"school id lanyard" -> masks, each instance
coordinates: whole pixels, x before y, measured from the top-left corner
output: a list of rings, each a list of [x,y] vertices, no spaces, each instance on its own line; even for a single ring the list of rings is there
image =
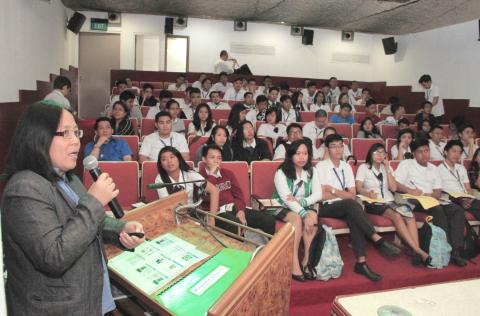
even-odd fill
[[[335,168],[332,168],[341,186],[343,191],[347,190],[346,189],[346,181],[344,171],[344,169],[342,169],[342,176],[343,182],[340,178],[340,177],[337,172]]]
[[[466,191],[462,182],[461,181],[460,174],[459,176],[458,170],[454,170],[456,171],[456,176],[455,173],[445,164],[447,163],[443,162],[442,163],[452,176],[455,178],[462,188],[462,189],[464,192]]]
[[[160,137],[160,141],[164,146],[168,146],[167,145]],[[173,147],[172,137],[170,137],[170,146]]]

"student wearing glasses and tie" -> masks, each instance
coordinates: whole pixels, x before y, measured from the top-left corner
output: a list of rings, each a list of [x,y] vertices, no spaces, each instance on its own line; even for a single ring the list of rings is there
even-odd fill
[[[325,145],[329,153],[328,159],[319,162],[315,168],[322,186],[323,203],[319,206],[319,217],[327,217],[338,218],[346,221],[350,230],[352,243],[352,247],[356,257],[356,263],[354,269],[356,273],[363,275],[374,282],[378,281],[383,277],[372,271],[366,262],[365,243],[365,237],[371,239],[379,250],[385,255],[389,257],[395,257],[400,254],[400,250],[395,246],[377,234],[372,224],[367,217],[360,204],[355,201],[356,197],[356,190],[355,181],[352,169],[349,164],[342,160],[343,150],[343,140],[341,136],[337,134],[333,134],[326,137],[325,141]]]
[[[397,186],[396,181],[393,175],[393,171],[388,165],[386,150],[384,144],[373,144],[370,148],[367,154],[365,163],[360,165],[357,171],[356,178],[356,189],[359,194],[371,199],[382,199],[383,201],[368,203],[370,202],[364,202],[365,211],[368,213],[385,217],[391,220],[395,227],[397,232],[406,243],[416,254],[412,259],[412,265],[418,265],[423,262],[427,267],[431,261],[431,257],[420,248],[419,241],[418,232],[415,219],[412,212],[396,212],[402,210],[402,206],[395,204],[392,192],[396,192]]]

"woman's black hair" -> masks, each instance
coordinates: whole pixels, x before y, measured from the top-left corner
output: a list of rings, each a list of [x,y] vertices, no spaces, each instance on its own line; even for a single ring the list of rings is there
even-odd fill
[[[54,134],[57,130],[63,110],[68,111],[56,103],[51,101],[40,101],[29,106],[21,116],[17,124],[10,146],[6,161],[6,167],[1,179],[8,180],[16,173],[25,170],[29,170],[38,174],[50,181],[53,182],[59,179],[59,175],[55,172],[50,155],[50,149]],[[67,178],[71,174],[67,171]]]
[[[379,149],[383,149],[385,152],[386,154],[386,148],[384,144],[380,143],[374,143],[376,144],[372,144],[367,153],[367,154],[365,158],[365,163],[367,164],[368,168],[372,168],[373,162],[373,153]]]
[[[298,149],[301,145],[305,145],[307,149],[308,155],[308,159],[306,165],[302,168],[308,172],[309,177],[311,177],[313,173],[312,160],[312,152],[311,148],[308,143],[308,142],[303,139],[300,139],[293,142],[288,146],[286,146],[286,150],[284,162],[277,168],[283,171],[287,178],[294,180],[297,178],[295,167],[293,161],[293,157],[296,153]]]
[[[178,101],[174,100],[176,99],[172,99],[168,101],[167,101],[166,105],[166,109],[169,110],[172,104],[177,104],[177,105],[180,109],[180,105],[179,105]]]
[[[446,144],[444,148],[444,152],[450,151],[449,150],[453,147],[458,145],[463,153],[463,143],[459,140],[449,140]],[[472,161],[473,163],[473,160]]]
[[[324,94],[323,92],[319,90],[319,92],[318,90],[314,97],[314,104],[318,104],[317,101],[318,96],[321,95],[323,96],[323,102],[320,104],[325,105],[325,103],[326,99]]]
[[[265,115],[264,121],[267,122],[267,116],[271,114],[271,113],[275,113],[276,117],[276,123],[279,123],[280,122],[280,118],[277,114],[276,108],[275,107],[271,107],[266,110]]]
[[[229,161],[233,160],[233,153],[230,140],[230,137],[228,129],[225,126],[217,125],[213,127],[212,131],[206,143],[206,145],[216,145],[215,142],[215,136],[218,130],[222,129],[225,132],[227,140],[222,149],[222,160],[225,161]]]
[[[201,121],[199,117],[199,112],[201,108],[207,108],[208,114],[208,116],[206,120],[206,125],[204,131],[207,132],[212,128],[213,122],[212,113],[210,108],[207,103],[202,103],[197,106],[193,115],[193,126],[194,124],[196,130],[200,130],[201,126]]]
[[[340,104],[340,101],[345,94],[348,98],[348,93],[341,93],[339,96],[338,101]],[[350,100],[346,102],[348,102],[348,104],[350,104]]]
[[[230,126],[232,129],[234,131],[239,128],[240,123],[240,112],[246,110],[245,106],[244,105],[240,103],[235,103],[237,104],[234,104],[229,114],[228,120],[227,122],[227,126]]]
[[[361,122],[360,129],[360,130],[364,132],[365,134],[365,136],[377,134],[378,135],[380,135],[380,132],[374,123],[372,119],[373,118],[367,117]],[[365,131],[364,126],[365,125],[367,121],[369,121],[371,122],[373,127],[372,128],[372,132],[369,132]]]
[[[164,146],[160,151],[158,155],[157,164],[157,169],[161,178],[163,183],[172,183],[168,174],[166,170],[162,168],[161,161],[161,157],[164,153],[169,152],[171,152],[178,159],[179,163],[179,169],[183,172],[187,172],[191,170],[190,166],[186,163],[181,154],[177,149],[171,146]],[[167,186],[166,188],[168,193],[170,194],[174,193],[179,190],[175,190],[174,186]]]
[[[250,121],[246,120],[239,124],[236,134],[234,136],[233,142],[238,144],[242,145],[244,140],[245,140],[243,130],[244,130],[244,126],[248,124],[252,126],[253,128],[253,124]],[[254,131],[254,138],[256,138],[256,134]]]
[[[327,126],[324,130],[323,135],[325,135],[328,130],[330,130],[334,131],[334,134],[338,133],[337,132],[335,128],[331,126]]]
[[[114,102],[113,106],[112,107],[112,112],[113,110],[117,104],[120,104],[126,113],[126,117],[128,117],[130,113],[130,111],[127,106],[125,102],[123,101],[117,100],[119,101]]]
[[[477,158],[480,154],[480,148],[477,148],[472,158],[469,168],[469,172],[473,173],[475,176],[475,178],[478,174],[480,170],[480,166],[478,162],[477,163]],[[474,181],[473,183],[475,183]]]
[[[415,137],[415,133],[412,129],[408,128],[407,128],[400,130],[397,136],[397,140],[396,138],[397,144],[400,144],[400,140],[403,135],[409,133],[410,133],[412,137],[412,142]]]

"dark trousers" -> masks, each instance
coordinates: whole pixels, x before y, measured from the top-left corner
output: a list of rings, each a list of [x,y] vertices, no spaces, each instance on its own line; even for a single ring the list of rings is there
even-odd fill
[[[440,205],[429,209],[425,211],[419,204],[414,208],[414,212],[425,212],[433,216],[433,224],[443,229],[446,233],[449,242],[453,249],[459,249],[463,246],[465,222],[464,212],[463,208],[456,204],[452,203],[447,205]]]
[[[474,199],[471,204],[471,207],[468,209],[465,210],[469,212],[478,220],[480,220],[480,200],[476,199]]]
[[[350,230],[352,245],[353,250],[357,258],[360,257],[365,256],[365,236],[369,238],[375,233],[375,229],[362,208],[357,202],[351,199],[344,199],[346,200],[337,201],[330,204],[325,204],[320,206],[319,217],[330,217],[345,220]]]
[[[248,226],[254,228],[259,229],[271,235],[275,234],[275,221],[274,217],[264,212],[254,210],[246,209],[245,212],[245,216]],[[218,227],[238,235],[238,227],[234,225],[224,222],[220,220],[216,219],[214,224]],[[218,215],[218,216],[240,223],[234,212],[225,212]]]

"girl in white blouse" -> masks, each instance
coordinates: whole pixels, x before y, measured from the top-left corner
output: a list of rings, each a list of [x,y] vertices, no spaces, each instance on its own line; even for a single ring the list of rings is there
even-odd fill
[[[212,114],[209,106],[205,103],[201,103],[196,109],[193,116],[193,121],[189,124],[188,129],[188,135],[201,136],[209,136],[215,124],[213,121]]]
[[[327,113],[332,112],[331,105],[325,102],[325,96],[322,91],[319,91],[315,94],[314,99],[314,103],[310,105],[310,110],[311,112],[315,112],[320,109],[326,111]]]
[[[265,123],[260,126],[257,133],[257,136],[262,137],[267,137],[272,139],[274,148],[275,148],[277,139],[282,138],[286,139],[287,135],[286,131],[286,127],[283,123],[279,123],[279,119],[277,115],[276,109],[272,107],[266,110],[265,119]]]
[[[397,138],[397,143],[390,149],[392,160],[401,160],[413,158],[413,155],[411,151],[410,145],[414,138],[414,132],[410,128],[406,128],[399,131]]]

